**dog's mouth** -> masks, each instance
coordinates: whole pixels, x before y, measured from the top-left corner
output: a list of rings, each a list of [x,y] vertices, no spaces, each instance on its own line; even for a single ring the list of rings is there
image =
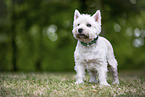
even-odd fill
[[[89,38],[89,36],[84,34],[77,34],[77,38],[81,38],[79,39],[83,38],[85,39]]]

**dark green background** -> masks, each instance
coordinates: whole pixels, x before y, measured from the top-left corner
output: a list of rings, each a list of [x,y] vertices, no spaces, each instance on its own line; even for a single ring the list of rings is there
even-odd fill
[[[145,47],[144,43],[145,31],[145,0],[0,0],[0,71],[73,71],[74,65],[73,54],[77,41],[73,38],[72,31],[73,20],[74,10],[77,9],[82,13],[94,14],[98,9],[101,10],[102,18],[102,31],[101,36],[105,37],[112,43],[117,60],[118,60],[119,66],[118,65],[119,70],[126,69],[145,69]]]

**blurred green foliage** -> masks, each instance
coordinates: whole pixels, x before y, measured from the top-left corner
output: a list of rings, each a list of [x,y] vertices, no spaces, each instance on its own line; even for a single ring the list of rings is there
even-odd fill
[[[0,71],[53,71],[73,71],[74,65],[73,54],[77,40],[74,39],[72,33],[72,26],[74,10],[77,9],[81,12],[92,14],[97,10],[100,9],[102,14],[102,36],[106,37],[112,44],[114,48],[115,54],[119,64],[119,69],[145,69],[145,47],[144,43],[145,31],[145,12],[145,0],[136,1],[138,0],[1,0],[0,3]]]

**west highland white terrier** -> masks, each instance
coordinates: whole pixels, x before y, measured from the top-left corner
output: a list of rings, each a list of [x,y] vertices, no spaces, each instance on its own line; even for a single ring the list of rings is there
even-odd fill
[[[91,76],[89,82],[92,82],[97,83],[98,81],[96,79],[96,73],[98,73],[99,82],[100,85],[103,85],[110,86],[107,81],[107,70],[108,72],[107,66],[109,62],[109,69],[111,72],[113,76],[113,80],[112,84],[119,84],[117,69],[117,62],[114,56],[114,54],[112,46],[108,40],[100,36],[99,35],[101,31],[101,15],[100,10],[96,10],[98,11],[92,16],[91,16],[87,14],[80,14],[78,10],[75,10],[74,16],[73,29],[72,31],[75,38],[78,40],[75,52],[74,53],[75,64],[75,68],[74,68],[77,73],[76,78],[76,84],[84,83],[83,78],[84,80],[85,74],[85,69],[87,69],[87,70]]]

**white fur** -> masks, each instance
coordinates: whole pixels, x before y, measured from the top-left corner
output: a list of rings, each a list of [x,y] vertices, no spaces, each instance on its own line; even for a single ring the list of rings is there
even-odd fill
[[[108,82],[107,81],[107,66],[109,62],[110,69],[113,75],[113,84],[119,84],[117,69],[117,64],[118,66],[116,59],[115,60],[113,49],[109,41],[106,39],[100,36],[99,37],[97,41],[89,46],[86,46],[82,45],[80,41],[84,42],[85,43],[89,43],[92,41],[100,34],[101,30],[101,14],[99,10],[92,16],[85,14],[80,14],[78,10],[75,10],[74,20],[73,25],[73,31],[72,31],[75,38],[78,39],[78,40],[75,52],[74,51],[75,66],[74,70],[75,69],[77,73],[76,78],[76,84],[83,83],[84,83],[83,80],[85,76],[85,69],[87,69],[87,70],[91,76],[90,81],[88,82],[93,82],[97,83],[96,76],[97,71],[100,85],[105,85],[109,86]],[[82,37],[84,36],[78,37],[76,36],[81,33],[77,30],[81,28],[83,30],[81,34],[83,34],[89,38]],[[91,27],[88,27],[87,24],[91,24]]]

